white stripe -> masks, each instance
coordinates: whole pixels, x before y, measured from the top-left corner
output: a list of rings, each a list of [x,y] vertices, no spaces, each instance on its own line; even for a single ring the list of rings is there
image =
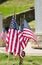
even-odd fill
[[[11,29],[11,34],[10,32],[11,36],[10,34],[9,46],[8,52],[10,52],[11,43],[12,39],[13,29]]]
[[[22,40],[24,38],[22,37],[19,39],[21,43]]]
[[[14,39],[13,40],[12,51],[14,54],[14,50],[16,39],[17,31],[15,29]]]
[[[27,34],[30,35],[28,34],[35,36],[35,35],[30,32],[24,31],[23,30],[23,34]]]
[[[8,40],[9,36],[10,29],[9,29],[6,39],[7,42],[9,39]]]
[[[8,43],[8,38],[6,36],[6,40]]]
[[[8,32],[7,37],[9,37],[9,33]]]
[[[20,50],[20,57],[23,58],[21,54],[22,54],[22,52],[23,50],[21,45]]]
[[[25,48],[25,43],[22,42],[23,47]]]
[[[26,37],[24,37],[24,40],[26,40]]]
[[[20,37],[21,37],[23,33],[22,32],[18,35],[20,39]]]
[[[27,44],[29,39],[27,37],[25,43]]]
[[[35,37],[31,36],[32,35],[22,34],[25,36],[32,39],[36,40]]]
[[[26,44],[29,39],[27,37],[26,42]]]
[[[23,31],[25,30],[31,32],[33,35],[33,32],[29,29],[24,28]]]
[[[16,56],[18,54],[19,46],[19,39],[18,39],[16,51],[16,55],[15,53]]]

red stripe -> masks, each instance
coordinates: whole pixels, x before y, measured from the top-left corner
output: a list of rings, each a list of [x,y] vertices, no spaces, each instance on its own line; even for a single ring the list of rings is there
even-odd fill
[[[19,38],[20,40],[23,34],[21,31],[18,31]]]
[[[29,36],[24,36],[29,39],[33,39],[36,43],[37,41],[35,38],[31,37],[28,35]]]
[[[24,32],[23,30],[23,34],[25,34],[30,35],[35,37],[35,35],[34,34],[30,32],[25,30]]]
[[[33,34],[35,34],[29,29],[24,29],[23,31],[29,32]]]
[[[17,52],[17,54],[22,57],[21,55],[21,53],[24,48],[24,46],[26,47],[27,44],[27,41],[26,40],[27,40],[27,36],[26,39],[24,40],[25,36],[23,36],[23,33],[19,31],[17,34],[16,30],[14,30],[12,35],[12,39],[11,40],[10,52],[12,52],[12,48],[14,44],[16,45],[14,46],[14,51],[13,51],[14,54],[16,54],[16,52]],[[12,30],[10,30],[10,32],[7,33],[9,34],[9,37],[7,37],[8,38],[8,43],[10,42],[10,36],[12,32]],[[15,39],[15,34],[16,34],[16,41],[14,42]],[[19,40],[18,40],[18,36],[20,35]],[[19,46],[18,46],[18,41],[20,41],[19,43]],[[17,52],[17,48],[18,48],[18,52]],[[21,38],[22,38],[22,41]],[[21,41],[20,40],[21,40]],[[10,44],[9,45],[10,45]],[[18,47],[19,47],[19,48]],[[8,48],[9,49],[9,48]],[[22,49],[21,49],[22,48]]]
[[[12,42],[12,47],[13,45],[14,35],[14,31],[13,29],[12,40],[11,44]],[[12,53],[12,50],[11,51]]]
[[[18,54],[20,57],[20,44],[19,44]]]
[[[16,38],[15,49],[15,55],[16,53],[18,44],[17,41],[18,43],[18,38]]]
[[[27,37],[25,40],[25,47],[26,47],[29,40]]]
[[[10,34],[10,28],[7,34],[7,38],[6,36],[7,39],[6,38],[6,43],[9,44],[9,40]],[[8,35],[9,35],[9,36],[8,37]],[[7,40],[8,39],[8,42]]]
[[[23,36],[28,37],[26,38],[33,39],[36,43],[37,40],[35,36],[31,31],[27,29],[27,31],[26,29],[23,33]]]
[[[11,45],[10,40],[11,36],[9,37],[9,41],[10,51],[9,51],[10,53],[12,49],[10,43]],[[10,36],[12,32],[12,31],[11,29],[10,32]],[[12,42],[12,39],[11,40]]]
[[[15,31],[14,29],[13,36],[12,48],[13,51],[12,52],[14,53],[13,45],[15,49],[14,43],[15,45],[14,39],[15,41]]]
[[[8,52],[9,46],[10,37],[11,29],[10,32],[9,31],[7,35],[8,35],[9,33],[9,37],[7,36],[8,42],[8,48],[6,47],[7,52]],[[7,44],[7,39],[6,42]]]
[[[11,29],[12,36],[11,43],[10,52],[12,52],[12,48],[13,42],[14,31],[13,29],[13,34]]]
[[[30,37],[31,36],[36,39],[36,37],[34,35],[25,33],[22,35]]]
[[[16,40],[14,48],[14,52],[16,55],[16,51],[18,39],[18,35],[15,31],[16,35]]]

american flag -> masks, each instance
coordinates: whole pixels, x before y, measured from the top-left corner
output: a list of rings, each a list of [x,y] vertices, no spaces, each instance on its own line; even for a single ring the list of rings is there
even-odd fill
[[[20,38],[20,43],[21,43],[22,49],[24,49],[26,46],[28,42],[29,39],[24,36],[23,36],[25,34],[23,32],[25,27],[26,27],[26,28],[30,26],[26,26],[27,23],[25,24],[25,20],[23,22],[21,22],[21,26],[20,26],[20,29],[22,33],[22,37]],[[24,24],[25,24],[25,25]]]
[[[18,31],[19,37],[18,35],[20,44],[20,50],[19,48],[20,52],[19,52],[21,56],[22,59],[24,57],[21,55],[23,50],[27,45],[27,43],[29,39],[24,36],[23,35],[24,23],[25,22],[21,22],[20,25],[20,30]]]
[[[36,36],[33,31],[32,31],[30,26],[29,25],[26,20],[24,20],[24,24],[23,35],[24,36],[29,39],[31,39],[35,41],[36,43],[37,41],[37,40]]]
[[[29,25],[25,19],[24,21],[24,27],[23,32],[23,36],[29,39],[31,39],[35,41],[36,43],[37,41],[37,39],[35,35],[32,31]]]
[[[22,50],[26,47],[29,40],[29,39],[33,39],[36,43],[37,40],[36,37],[33,32],[32,32],[30,27],[26,20],[25,20],[21,23],[20,30],[22,32],[21,35],[23,36],[20,36],[20,41],[22,49]]]
[[[35,35],[31,33],[31,34],[31,37],[27,37],[30,36],[30,34],[29,36],[30,32],[28,35],[28,32],[26,31],[28,31],[26,26],[28,26],[23,24],[27,21],[24,21],[22,25],[20,26],[23,27],[19,30],[18,31],[18,27],[16,22],[13,16],[12,19],[8,32],[6,39],[6,44],[8,44],[7,48],[6,46],[7,52],[11,53],[9,52],[12,52],[15,56],[18,55],[22,58],[24,58],[22,56],[22,52],[25,47],[26,47],[29,40],[29,39],[33,38],[31,39],[35,40]],[[26,23],[26,24],[27,24],[28,23]],[[25,27],[24,28],[24,26],[25,26]]]
[[[24,28],[23,32],[23,36],[29,39],[31,39],[35,41],[36,43],[37,41],[37,39],[34,33],[29,29]]]
[[[8,44],[8,47],[6,47],[7,52],[10,52],[8,53],[12,52],[15,56],[18,55],[22,57],[21,55],[20,44],[19,40],[18,27],[16,22],[13,16],[12,19],[9,29],[6,40],[6,44]]]
[[[6,42],[7,31],[6,31],[5,27],[4,27],[1,34],[0,35],[0,39],[1,37],[3,41]]]

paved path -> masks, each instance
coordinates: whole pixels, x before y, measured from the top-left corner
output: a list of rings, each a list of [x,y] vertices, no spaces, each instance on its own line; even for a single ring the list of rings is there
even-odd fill
[[[30,47],[33,45],[29,42],[27,46],[24,50],[26,54],[26,55],[33,56],[42,56],[42,50],[38,49],[34,49]],[[0,53],[6,53],[5,48],[6,47],[0,47]]]
[[[42,56],[42,50],[38,49],[34,49],[30,47],[33,45],[29,42],[27,46],[24,50],[26,54],[26,55],[35,56]]]
[[[6,47],[0,47],[0,53],[6,53],[5,48]]]

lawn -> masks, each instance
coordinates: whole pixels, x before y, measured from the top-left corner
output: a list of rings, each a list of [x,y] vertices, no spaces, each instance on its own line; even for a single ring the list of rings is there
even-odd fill
[[[29,23],[29,24],[31,28],[35,28],[35,20],[34,20],[30,22]]]
[[[34,6],[34,0],[9,0],[1,4],[0,5],[0,12],[2,12],[3,17],[7,16],[11,14],[14,14],[14,10],[16,14],[17,13],[18,13],[23,11],[31,9],[29,8]]]
[[[10,55],[10,59],[8,61],[8,56],[6,54],[2,53],[0,53],[0,65],[13,65],[14,62],[14,65],[19,65],[19,57],[16,57],[16,58],[12,55]],[[33,57],[27,56],[25,56],[23,60],[23,65],[42,65],[42,57],[38,57],[32,56]]]

